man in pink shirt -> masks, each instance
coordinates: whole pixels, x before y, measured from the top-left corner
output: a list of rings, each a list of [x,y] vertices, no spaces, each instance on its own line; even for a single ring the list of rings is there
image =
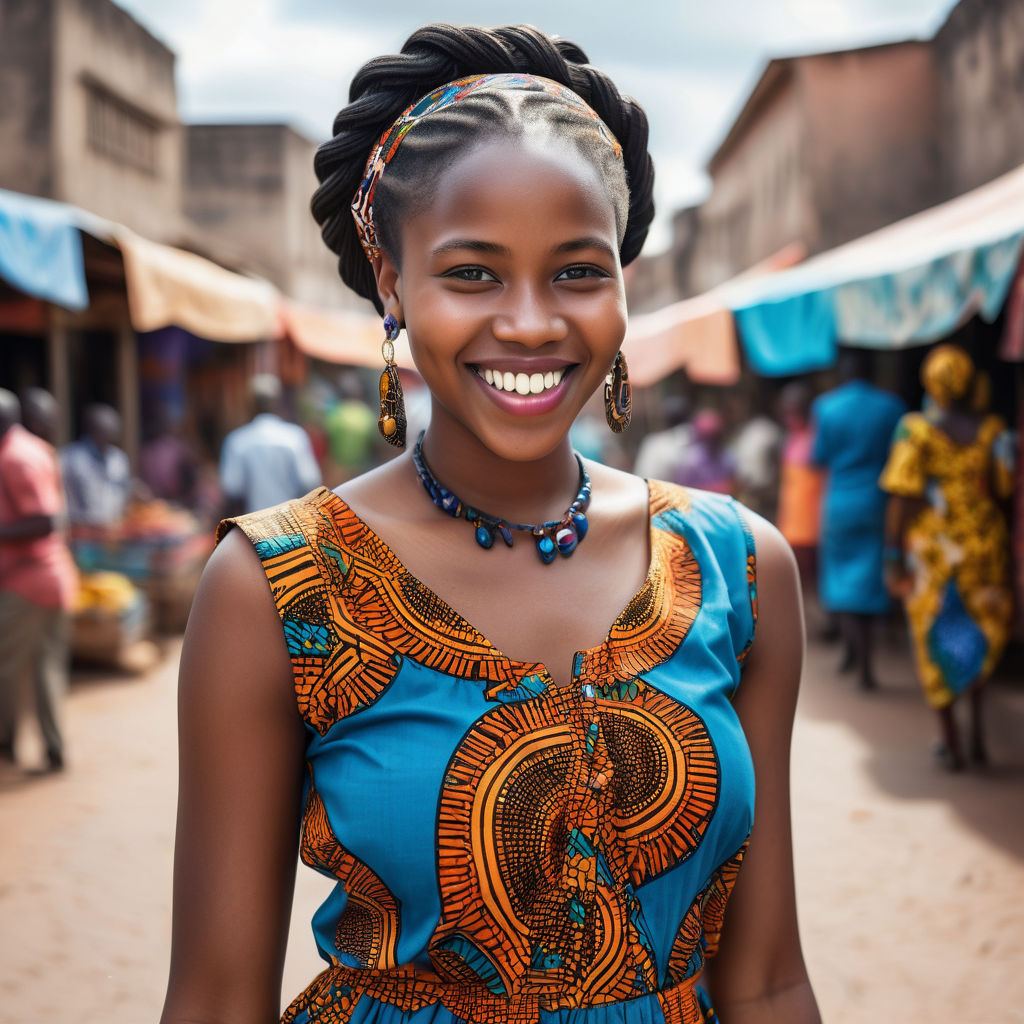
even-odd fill
[[[0,758],[13,762],[19,678],[27,671],[31,676],[37,714],[50,771],[60,771],[64,765],[64,747],[59,718],[68,677],[69,611],[76,584],[75,570],[63,533],[65,506],[56,453],[52,445],[21,425],[21,406],[14,393],[0,388]],[[50,435],[55,421],[56,405],[51,395],[35,388],[26,395],[25,421],[40,434]]]

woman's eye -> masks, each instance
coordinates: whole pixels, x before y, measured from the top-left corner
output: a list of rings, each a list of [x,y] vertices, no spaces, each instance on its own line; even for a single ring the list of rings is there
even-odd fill
[[[456,267],[451,270],[446,272],[443,276],[473,283],[483,283],[496,282],[497,278],[489,271],[480,267]]]
[[[566,280],[573,281],[596,277],[604,278],[609,276],[605,271],[598,267],[591,265],[576,265],[567,268],[560,273],[555,280]]]

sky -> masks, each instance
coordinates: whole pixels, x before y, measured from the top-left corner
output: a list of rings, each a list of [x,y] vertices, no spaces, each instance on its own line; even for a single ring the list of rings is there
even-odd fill
[[[317,142],[329,136],[334,113],[346,102],[348,85],[355,71],[373,55],[398,51],[412,30],[429,21],[493,25],[525,21],[579,43],[593,63],[612,75],[621,91],[634,96],[646,109],[651,125],[651,151],[655,161],[659,215],[645,252],[667,246],[670,211],[701,201],[710,186],[703,169],[770,58],[932,36],[955,4],[955,0],[625,0],[617,4],[604,0],[434,0],[202,0],[116,0],[176,53],[180,113],[185,122],[270,121],[290,123]]]

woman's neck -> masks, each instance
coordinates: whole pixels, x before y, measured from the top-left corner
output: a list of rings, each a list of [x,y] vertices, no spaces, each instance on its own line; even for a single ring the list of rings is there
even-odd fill
[[[579,484],[579,468],[568,436],[553,450],[541,458],[525,462],[499,457],[459,424],[435,415],[424,437],[423,452],[427,465],[437,481],[466,504],[508,521],[527,523],[538,523],[561,518],[576,494]]]

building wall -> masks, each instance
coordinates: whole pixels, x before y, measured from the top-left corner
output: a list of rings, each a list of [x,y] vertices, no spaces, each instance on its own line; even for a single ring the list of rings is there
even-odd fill
[[[943,185],[949,197],[976,187],[1024,163],[1024,4],[1019,0],[962,0],[934,39],[939,82],[942,158],[947,174]]]
[[[188,125],[187,132],[184,209],[188,219],[202,231],[210,256],[238,266],[240,254],[245,268],[266,277],[289,296],[303,302],[338,308],[360,302],[339,280],[335,258],[325,246],[308,207],[317,182],[312,166],[315,144],[287,125],[227,125]]]
[[[181,140],[174,75],[175,55],[110,0],[42,0],[55,6],[52,146],[54,169],[51,195],[121,223],[159,242],[174,239],[179,233],[181,189]]]
[[[0,0],[0,110],[0,188],[41,196],[52,195],[53,179],[50,145],[52,117],[53,7],[49,0]]]
[[[788,243],[805,237],[812,211],[808,209],[805,170],[805,129],[800,96],[794,76],[785,73],[770,93],[761,100],[761,107],[748,129],[717,162],[713,171],[712,192],[699,211],[699,230],[692,261],[692,280],[695,291],[704,291],[778,251]]]
[[[693,276],[693,259],[699,230],[698,207],[688,207],[676,211],[672,218],[672,238],[670,246],[663,252],[642,255],[625,269],[624,278],[629,313],[643,313],[659,309],[694,294]]]
[[[343,284],[337,271],[337,258],[327,247],[321,238],[320,229],[310,211],[310,201],[318,183],[313,167],[316,144],[296,131],[289,129],[286,136],[286,185],[289,250],[287,293],[299,301],[331,308],[349,308],[368,313],[372,307]]]
[[[283,197],[285,174],[282,146],[283,125],[232,124],[228,125],[190,125],[186,127],[185,164],[183,206],[186,217],[200,227],[212,246],[222,243],[233,252],[245,253],[246,268],[262,275],[284,288],[287,240],[287,222]]]
[[[801,58],[796,65],[807,142],[805,160],[815,218],[807,223],[805,239],[810,253],[823,251],[935,204],[941,200],[937,132],[938,101],[931,48],[929,43],[913,42],[841,53]]]

